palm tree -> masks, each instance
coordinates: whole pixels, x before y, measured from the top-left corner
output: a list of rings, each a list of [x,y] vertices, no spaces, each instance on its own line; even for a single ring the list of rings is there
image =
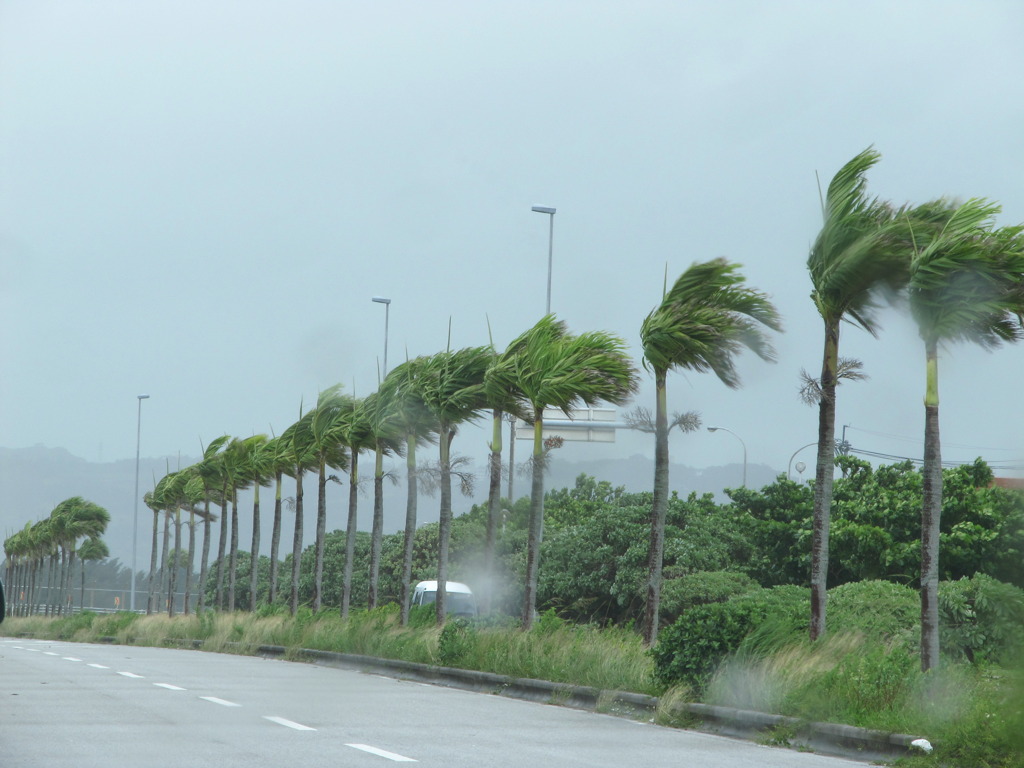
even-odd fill
[[[377,391],[363,400],[363,410],[373,443],[375,455],[374,484],[374,505],[371,532],[370,572],[368,596],[368,608],[376,608],[378,600],[379,573],[383,532],[383,482],[385,475],[383,465],[384,455],[400,455],[402,451],[401,436],[394,421],[395,413],[393,405]],[[354,545],[354,534],[349,539]]]
[[[410,589],[415,535],[418,509],[418,471],[416,453],[417,446],[435,442],[438,429],[437,420],[424,403],[421,389],[427,358],[419,357],[401,364],[391,371],[381,385],[380,396],[392,404],[395,417],[395,424],[405,441],[407,480],[407,502],[403,548],[403,559],[400,600],[401,609],[400,622],[404,627],[408,622],[411,598]]]
[[[260,536],[261,532],[260,505],[260,487],[269,487],[271,478],[275,477],[278,446],[274,440],[268,439],[266,435],[260,435],[253,439],[249,454],[249,475],[254,488],[252,522],[252,536],[250,550],[250,611],[256,610],[258,600]]]
[[[183,601],[183,614],[188,615],[191,609],[191,604],[195,557],[197,516],[205,522],[208,530],[209,502],[208,492],[203,477],[199,474],[199,465],[193,465],[183,470],[188,473],[189,478],[184,488],[184,495],[189,513],[189,518],[187,523],[189,530],[189,537]]]
[[[274,477],[275,497],[270,555],[267,603],[272,605],[276,600],[278,592],[278,576],[279,564],[278,555],[281,535],[282,517],[283,477],[291,465],[289,442],[275,436],[268,444],[267,450],[271,452],[271,468]]]
[[[317,520],[314,553],[314,584],[312,606],[313,612],[318,612],[322,604],[324,555],[326,528],[326,497],[327,469],[344,470],[348,464],[348,458],[343,441],[343,432],[346,418],[352,407],[352,399],[342,394],[340,385],[335,385],[320,393],[313,415],[307,425],[318,472]]]
[[[267,439],[265,435],[258,435],[245,439],[233,438],[222,454],[228,487],[228,496],[231,506],[230,544],[228,553],[227,592],[227,611],[234,612],[236,596],[237,560],[239,539],[238,492],[248,487],[255,480],[251,464],[251,454],[255,447]]]
[[[421,373],[419,394],[425,407],[437,422],[439,454],[440,492],[439,538],[436,608],[438,625],[443,625],[446,618],[446,587],[452,515],[451,496],[451,475],[452,471],[451,444],[459,425],[476,417],[486,405],[484,379],[493,355],[488,347],[472,347],[437,354],[425,360]]]
[[[370,417],[371,408],[364,399],[353,399],[352,408],[348,413],[341,430],[341,438],[350,451],[349,480],[349,499],[346,532],[346,545],[341,606],[340,613],[342,618],[348,617],[351,600],[351,593],[355,542],[357,531],[357,509],[359,476],[358,471],[358,461],[360,453],[373,449],[376,443]]]
[[[152,614],[156,608],[159,599],[158,586],[162,577],[162,571],[158,575],[159,551],[159,523],[161,513],[169,509],[170,499],[169,486],[173,480],[172,473],[168,472],[165,476],[155,483],[153,491],[145,493],[143,497],[143,503],[154,513],[151,547],[151,558],[148,582],[147,615]],[[164,550],[165,556],[167,548],[165,543]]]
[[[940,520],[942,501],[941,447],[939,433],[938,351],[940,344],[964,340],[992,350],[1004,342],[1016,342],[1023,336],[1021,324],[1024,313],[1024,227],[1010,227],[993,231],[993,218],[1001,208],[984,200],[974,199],[957,206],[941,201],[920,207],[909,220],[913,246],[907,290],[910,308],[925,347],[926,375],[921,558],[921,669],[928,672],[939,661],[938,610],[937,600]]]
[[[824,324],[824,346],[821,376],[805,390],[805,399],[819,405],[818,442],[814,495],[811,564],[811,617],[809,634],[813,641],[825,632],[830,520],[834,466],[834,452],[837,384],[842,370],[847,378],[862,378],[857,361],[843,361],[838,356],[840,324],[845,320],[877,336],[875,313],[880,292],[900,287],[905,281],[906,267],[905,250],[892,244],[894,213],[890,204],[866,197],[866,172],[881,158],[879,153],[869,147],[844,165],[831,181],[823,205],[824,222],[809,254],[807,265],[813,287],[812,298]]]
[[[531,628],[536,607],[537,582],[539,571],[539,549],[543,526],[544,476],[546,455],[543,436],[543,410],[550,406],[558,408],[568,415],[571,409],[581,404],[592,405],[605,401],[615,404],[625,403],[637,389],[638,377],[621,338],[604,332],[589,332],[574,336],[569,333],[564,322],[548,315],[511,343],[501,359],[488,369],[489,388],[521,393],[530,410],[534,426],[534,443],[532,461],[531,502],[522,624],[525,630]]]
[[[481,597],[481,611],[488,614],[491,610],[496,577],[494,564],[497,535],[501,512],[502,443],[502,426],[506,413],[513,418],[525,418],[529,415],[522,408],[522,393],[499,387],[494,387],[492,377],[485,374],[485,396],[492,411],[492,435],[488,446],[490,451],[488,467],[489,478],[488,495],[488,512],[484,551],[484,561],[485,581]],[[502,358],[495,350],[492,339],[491,348],[491,366],[496,365]],[[511,450],[515,447],[510,445],[510,459],[509,472],[513,472],[512,465]]]
[[[774,361],[774,352],[764,335],[763,328],[781,329],[778,313],[765,294],[745,287],[737,266],[721,258],[693,265],[679,277],[658,306],[644,320],[641,330],[645,366],[654,371],[656,391],[656,405],[654,422],[655,446],[655,472],[651,519],[647,593],[644,626],[644,641],[650,647],[655,643],[658,630],[666,513],[668,504],[669,469],[668,436],[672,425],[684,429],[695,428],[700,419],[694,413],[678,414],[669,424],[666,391],[667,373],[674,368],[713,372],[729,388],[739,387],[739,379],[733,363],[733,357],[745,347],[767,360]]]
[[[290,613],[294,616],[297,612],[303,535],[303,495],[303,476],[305,472],[316,466],[316,457],[310,437],[310,430],[307,424],[313,419],[314,411],[310,411],[304,415],[300,415],[299,420],[287,428],[281,437],[289,465],[288,474],[294,477],[296,489],[295,494],[295,519],[292,554],[291,590],[289,604]]]
[[[81,563],[81,582],[80,605],[81,610],[85,610],[85,600],[86,562],[93,561],[100,561],[109,557],[109,549],[107,545],[101,538],[95,536],[91,536],[82,543],[78,550],[78,556]]]
[[[222,462],[220,458],[220,452],[230,439],[228,435],[221,435],[202,450],[203,458],[196,465],[196,471],[203,483],[204,523],[204,532],[203,547],[200,567],[198,613],[204,612],[206,598],[206,589],[211,541],[212,523],[217,519],[210,511],[210,501],[221,507],[223,517],[225,501],[218,493],[222,485]]]

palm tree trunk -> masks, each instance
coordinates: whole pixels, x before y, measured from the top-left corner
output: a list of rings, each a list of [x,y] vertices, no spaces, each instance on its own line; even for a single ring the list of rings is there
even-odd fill
[[[187,568],[185,574],[185,584],[184,591],[183,612],[185,616],[190,615],[195,555],[196,533],[196,523],[194,510],[190,509],[190,515],[188,524],[189,530],[189,542],[187,560]]]
[[[165,583],[169,583],[170,555],[170,514],[169,512],[164,515],[164,523],[162,543],[162,549],[158,593],[158,604],[164,588]],[[156,605],[153,610],[156,611]],[[167,577],[167,582],[164,581]]]
[[[231,527],[228,578],[228,594],[227,599],[229,612],[234,612],[236,601],[237,567],[238,546],[239,542],[238,526],[239,522],[237,488],[233,486],[232,491],[231,511],[232,523]]]
[[[345,553],[341,614],[342,619],[348,617],[350,606],[355,542],[357,525],[358,465],[358,450],[352,450],[349,474],[350,481],[348,515],[347,519]]]
[[[282,493],[283,473],[280,469],[275,472],[275,499],[269,569],[268,604],[273,604],[277,598],[278,588],[279,562],[278,558],[282,524]]]
[[[72,605],[72,593],[71,589],[73,566],[75,558],[75,549],[69,547],[66,553],[66,569],[62,571],[61,598],[61,615],[70,614]]]
[[[169,567],[168,604],[168,616],[173,618],[175,611],[175,596],[177,584],[177,577],[180,564],[181,544],[181,511],[178,507],[175,511],[174,529],[175,527],[175,544]]]
[[[536,609],[539,567],[539,550],[543,527],[544,497],[544,452],[542,435],[543,431],[543,410],[535,407],[534,442],[532,462],[531,502],[528,535],[524,601],[521,620],[523,629],[528,630],[532,628],[534,614]]]
[[[81,573],[80,596],[80,611],[84,612],[85,608],[84,604],[85,600],[84,596],[85,592],[85,587],[86,575],[85,571],[86,561],[81,558]]]
[[[838,363],[839,323],[825,323],[825,342],[820,387],[818,441],[814,495],[811,559],[811,611],[809,635],[813,642],[824,635],[826,626],[827,577],[829,556],[830,517],[835,461],[834,447],[836,410],[836,374]]]
[[[368,597],[368,608],[373,609],[378,605],[378,589],[383,527],[383,452],[378,445],[375,458],[374,491],[374,505],[371,534],[370,573],[370,579]]]
[[[935,667],[939,660],[938,605],[937,601],[939,573],[940,522],[943,490],[939,428],[939,404],[938,389],[937,348],[935,340],[927,340],[926,345],[927,368],[924,458],[922,485],[923,494],[921,536],[921,670],[927,671]]]
[[[209,554],[211,542],[212,524],[210,514],[210,504],[208,494],[204,501],[204,508],[205,514],[203,524],[203,544],[199,583],[199,595],[197,613],[202,613],[206,606],[206,598]]]
[[[218,546],[218,556],[215,564],[216,576],[216,605],[218,610],[223,610],[224,604],[225,556],[227,552],[230,521],[228,511],[228,491],[227,482],[225,481],[222,488],[221,511],[221,522]]]
[[[257,597],[259,569],[260,530],[261,526],[260,517],[260,483],[258,479],[254,486],[253,517],[253,528],[250,553],[250,611],[255,612],[258,601]]]
[[[303,532],[303,497],[302,478],[303,472],[301,467],[297,467],[296,478],[295,523],[293,541],[293,556],[291,580],[291,587],[289,607],[292,616],[296,615],[298,606]]]
[[[58,570],[58,554],[51,554],[47,564],[47,577],[46,592],[45,611],[44,615],[49,616],[55,616],[59,600],[56,596],[56,581]]]
[[[435,606],[438,626],[443,626],[446,620],[447,604],[446,587],[452,519],[450,445],[454,435],[450,425],[442,422],[439,435],[440,461],[440,504],[437,589]]]
[[[494,408],[492,415],[492,438],[490,446],[489,471],[488,512],[484,557],[485,581],[482,593],[481,608],[483,613],[488,615],[491,611],[496,580],[495,567],[495,553],[497,532],[501,511],[501,468],[502,438],[501,431],[503,411]]]
[[[314,572],[314,582],[312,608],[314,612],[320,612],[322,601],[324,555],[326,528],[326,462],[321,458],[319,467],[318,480],[317,516],[316,526]]]
[[[669,481],[669,458],[666,379],[668,370],[660,369],[655,371],[656,393],[654,490],[652,501],[647,593],[643,631],[644,644],[650,648],[655,644],[659,628],[660,594],[661,590],[665,531]]]
[[[159,511],[154,511],[152,540],[150,570],[148,584],[147,615],[152,614],[155,608],[155,594],[157,583],[157,574],[159,543]]]
[[[403,562],[400,603],[401,607],[400,622],[403,627],[408,624],[411,600],[410,590],[412,575],[412,566],[417,518],[418,491],[417,484],[416,441],[414,435],[410,434],[407,438],[407,504],[404,537]]]

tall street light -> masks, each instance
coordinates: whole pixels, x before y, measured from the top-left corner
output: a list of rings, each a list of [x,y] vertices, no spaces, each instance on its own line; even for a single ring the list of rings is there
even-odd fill
[[[744,441],[734,432],[726,428],[714,426],[707,427],[708,432],[714,432],[720,430],[731,434],[739,440],[743,448],[743,472],[742,487],[746,488],[747,462],[747,450]]]
[[[534,206],[530,209],[535,212],[549,215],[549,249],[548,266],[547,293],[546,314],[551,314],[551,294],[552,274],[553,252],[553,221],[556,210],[554,207],[539,206]]]
[[[137,555],[138,510],[139,490],[140,450],[141,426],[141,411],[142,401],[149,398],[149,394],[141,394],[136,396],[138,401],[137,431],[136,469],[135,478],[134,509],[132,551],[132,562],[130,592],[130,611],[135,612]]]
[[[380,303],[385,305],[385,329],[384,346],[383,369],[383,377],[386,377],[388,370],[387,361],[388,339],[389,312],[391,300],[392,299],[378,296],[374,296],[371,300],[376,303]]]

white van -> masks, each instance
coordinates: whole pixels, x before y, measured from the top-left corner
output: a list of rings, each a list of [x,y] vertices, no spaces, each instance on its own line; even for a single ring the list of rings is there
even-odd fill
[[[448,615],[477,617],[477,608],[474,595],[469,587],[462,583],[447,580],[445,589],[446,597],[446,611]],[[412,606],[420,606],[433,604],[436,600],[437,584],[436,580],[417,582],[412,599]]]

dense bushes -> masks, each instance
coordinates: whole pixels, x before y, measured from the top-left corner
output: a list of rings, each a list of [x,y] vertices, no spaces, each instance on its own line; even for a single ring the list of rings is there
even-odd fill
[[[683,613],[675,623],[660,634],[659,642],[652,651],[655,662],[655,680],[666,688],[682,683],[701,689],[724,657],[737,650],[751,631],[767,622],[780,623],[793,633],[804,630],[809,616],[809,590],[791,586],[782,586],[769,589],[761,589],[741,595],[725,602],[698,605]]]
[[[965,659],[969,661],[1005,663],[1018,660],[1024,647],[1024,590],[998,581],[983,574],[977,574],[973,577],[940,584],[939,595],[940,629],[940,643],[943,653],[955,659]]]

